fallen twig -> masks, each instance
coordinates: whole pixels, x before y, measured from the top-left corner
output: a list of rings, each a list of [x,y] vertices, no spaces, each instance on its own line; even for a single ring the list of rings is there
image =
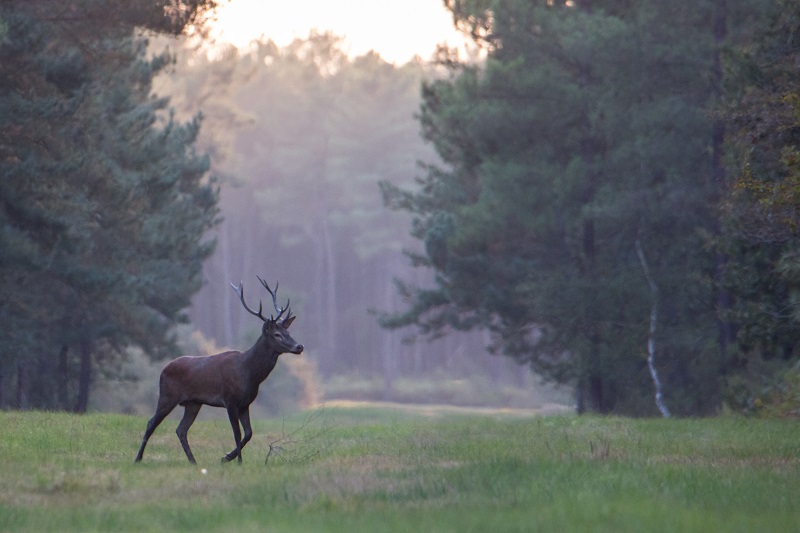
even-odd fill
[[[279,459],[285,462],[294,464],[307,462],[321,453],[322,449],[316,447],[310,450],[308,445],[330,431],[331,427],[326,423],[312,431],[307,432],[312,424],[321,419],[324,412],[324,405],[306,415],[299,427],[287,433],[285,429],[285,419],[283,420],[280,437],[268,443],[269,448],[265,460],[265,464],[269,464],[270,458]]]

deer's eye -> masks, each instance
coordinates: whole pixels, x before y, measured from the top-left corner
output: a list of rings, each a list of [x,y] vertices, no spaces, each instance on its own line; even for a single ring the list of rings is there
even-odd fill
[[[282,335],[281,334],[276,332],[275,334],[274,332],[274,337],[277,339],[281,339],[282,337]]]

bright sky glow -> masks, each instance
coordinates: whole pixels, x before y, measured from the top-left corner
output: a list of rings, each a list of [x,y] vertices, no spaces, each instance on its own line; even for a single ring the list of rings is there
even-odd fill
[[[346,48],[351,55],[360,55],[372,50],[378,52],[386,61],[403,64],[417,55],[424,59],[430,59],[439,43],[446,42],[451,46],[460,46],[464,39],[453,27],[451,15],[444,7],[441,0],[404,0],[400,2],[381,0],[233,0],[219,9],[216,22],[212,22],[211,36],[218,41],[230,43],[242,48],[262,36],[284,46],[296,38],[306,38],[311,30],[329,31],[346,38]]]

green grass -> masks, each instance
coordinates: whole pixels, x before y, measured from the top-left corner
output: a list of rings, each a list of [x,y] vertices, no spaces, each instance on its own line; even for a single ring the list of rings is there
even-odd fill
[[[38,412],[0,412],[0,531],[224,531],[251,532],[456,531],[795,531],[800,523],[800,424],[793,420],[762,420],[731,417],[697,420],[644,420],[567,416],[545,417],[400,411],[364,408],[329,408],[311,421],[264,464],[271,443],[303,425],[309,414],[254,423],[256,435],[245,451],[243,465],[219,463],[219,458],[233,446],[226,420],[198,421],[188,435],[199,464],[192,467],[185,458],[173,430],[178,422],[168,419],[151,439],[141,464],[132,463],[146,422],[145,418],[116,415],[81,416]]]

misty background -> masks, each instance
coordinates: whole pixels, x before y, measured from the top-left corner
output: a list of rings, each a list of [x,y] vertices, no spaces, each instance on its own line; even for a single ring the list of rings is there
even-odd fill
[[[488,333],[453,331],[440,338],[419,338],[413,328],[389,330],[380,327],[377,315],[402,311],[404,304],[393,281],[400,278],[422,285],[432,285],[431,272],[411,268],[403,250],[420,248],[409,234],[411,216],[386,209],[378,182],[387,180],[398,186],[412,186],[420,171],[419,164],[437,161],[436,152],[419,135],[420,86],[423,80],[444,75],[435,65],[418,60],[397,67],[374,53],[349,58],[343,36],[314,32],[282,48],[268,40],[254,41],[248,51],[225,45],[210,52],[181,40],[154,40],[150,48],[167,47],[178,55],[174,67],[154,83],[157,94],[169,94],[178,117],[188,119],[198,108],[204,111],[198,148],[213,155],[211,170],[220,183],[219,223],[210,234],[216,242],[215,252],[203,263],[203,284],[188,311],[193,337],[204,341],[195,351],[202,354],[251,346],[260,330],[259,325],[242,307],[230,283],[244,282],[246,300],[254,307],[260,299],[269,312],[273,304],[255,276],[280,285],[278,296],[281,307],[288,298],[297,317],[292,334],[307,346],[303,356],[283,356],[275,373],[264,383],[257,404],[269,411],[337,399],[527,408],[571,400],[569,391],[547,384],[512,359],[488,353]],[[126,398],[135,389],[136,405],[127,407],[111,397],[118,383],[98,395],[94,405],[147,412],[148,395],[155,397],[157,373],[141,358],[129,368]]]

